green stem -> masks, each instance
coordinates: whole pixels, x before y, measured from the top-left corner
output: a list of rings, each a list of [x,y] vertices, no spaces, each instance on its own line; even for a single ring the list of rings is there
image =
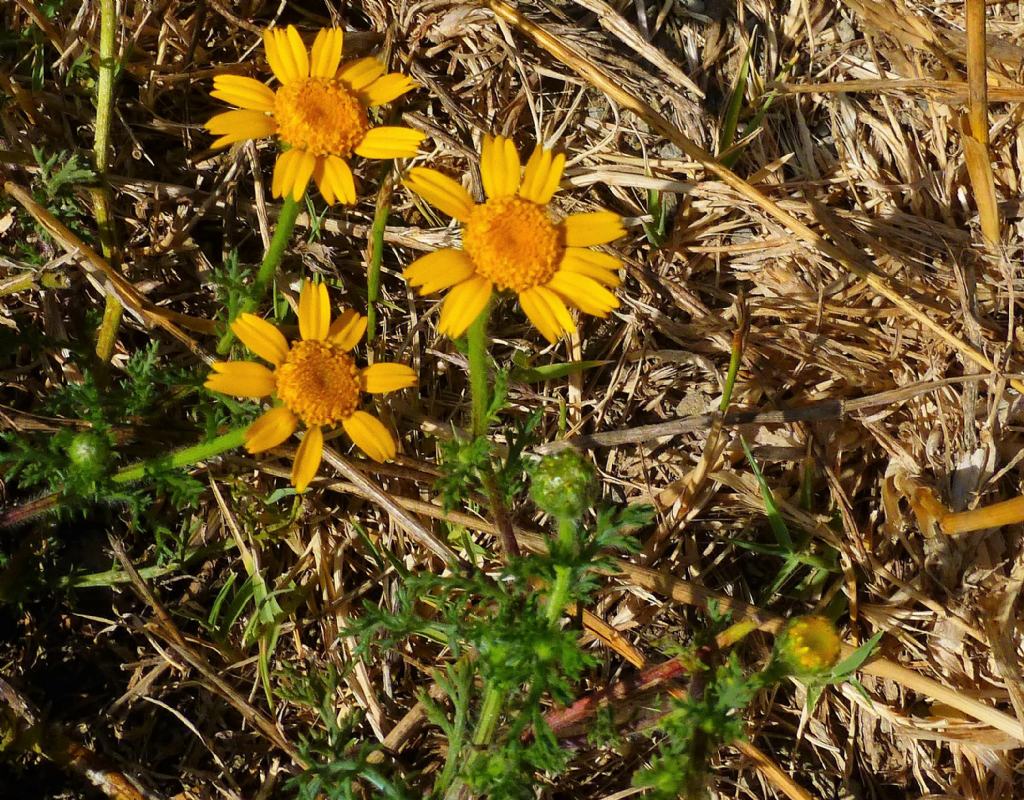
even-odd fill
[[[506,699],[506,692],[489,684],[485,691],[479,718],[473,736],[472,743],[476,750],[470,758],[467,764],[467,771],[474,762],[481,757],[483,751],[492,741],[499,718],[501,709]],[[456,780],[445,795],[445,800],[455,800],[462,796],[464,784],[462,780]]]
[[[485,690],[479,718],[473,735],[472,742],[475,750],[469,759],[466,766],[466,771],[482,756],[484,749],[492,742],[502,707],[506,699],[506,691],[489,684]],[[463,796],[464,781],[460,779],[455,781],[444,795],[445,800],[457,800]]]
[[[280,211],[275,231],[270,244],[265,254],[250,293],[239,306],[238,314],[255,311],[269,289],[272,283],[287,246],[290,242],[299,210],[299,204],[289,195],[285,199]],[[218,344],[217,351],[219,355],[227,354],[235,335],[229,329],[222,337]]]
[[[381,186],[377,196],[376,209],[369,236],[368,268],[367,277],[367,342],[372,343],[376,335],[377,317],[376,303],[379,297],[381,267],[383,258],[384,233],[391,206],[392,183],[388,174],[390,167],[390,162],[385,168],[382,174]]]
[[[105,300],[104,312],[97,338],[95,351],[100,362],[107,363],[112,358],[121,319],[123,315],[123,306],[119,299],[112,294],[107,294]]]
[[[120,470],[112,478],[115,483],[128,483],[142,479],[148,471],[158,468],[180,468],[200,462],[243,445],[245,432],[248,426],[234,429],[211,440],[187,447],[165,456],[138,463]]]
[[[115,241],[108,191],[105,180],[109,163],[110,143],[110,131],[114,99],[113,92],[116,65],[115,54],[115,44],[117,24],[116,0],[100,0],[100,29],[98,78],[96,88],[96,109],[94,143],[94,168],[101,184],[91,190],[93,205],[103,256],[117,269]],[[101,362],[108,362],[112,355],[123,310],[121,302],[112,294],[106,294],[103,320],[97,336],[96,353]]]
[[[433,796],[443,796],[454,779],[459,762],[458,756],[462,751],[467,722],[467,709],[465,703],[454,703],[455,714],[452,723],[452,731],[447,744],[447,753],[444,767],[435,784]]]
[[[552,624],[556,623],[567,604],[571,586],[572,568],[567,566],[555,566],[555,580],[547,604],[547,619]],[[573,552],[576,542],[576,523],[571,517],[564,517],[558,521],[558,549],[563,556]]]
[[[467,333],[469,370],[472,407],[472,436],[478,437],[486,434],[487,424],[487,414],[490,402],[488,366],[488,344],[487,329],[491,305],[489,301],[484,309],[470,326]]]
[[[99,64],[97,86],[97,105],[94,142],[94,159],[97,172],[103,173],[107,170],[110,145],[110,128],[112,115],[115,62],[114,50],[117,18],[115,0],[100,0],[100,16]]]
[[[158,469],[181,468],[209,459],[215,456],[243,445],[245,432],[248,426],[229,431],[211,440],[187,447],[170,454],[131,465],[120,470],[112,476],[112,481],[119,484],[125,484],[143,479],[149,471]],[[62,501],[61,494],[57,492],[43,496],[18,507],[0,513],[0,529],[22,524],[39,515],[52,511],[58,507]]]
[[[491,401],[489,382],[488,324],[491,307],[490,299],[484,309],[469,327],[467,334],[472,417],[471,435],[475,438],[487,435],[488,413]],[[480,476],[494,515],[503,549],[506,558],[517,557],[520,552],[509,515],[491,467],[489,465],[481,471]]]
[[[729,365],[723,391],[723,395],[719,409],[720,413],[724,414],[728,409],[735,384],[741,360],[743,349],[744,332],[742,328],[734,334],[733,339]]]
[[[473,745],[477,747],[487,746],[492,740],[505,697],[505,691],[490,684],[485,691],[484,698],[482,703],[480,715],[473,738]]]

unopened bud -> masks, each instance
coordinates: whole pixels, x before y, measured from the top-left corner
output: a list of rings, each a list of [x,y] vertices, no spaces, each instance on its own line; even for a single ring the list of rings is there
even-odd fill
[[[591,463],[575,451],[570,449],[554,455],[545,456],[531,470],[531,497],[541,510],[559,519],[580,517],[593,503],[597,496],[598,485],[594,468]]]

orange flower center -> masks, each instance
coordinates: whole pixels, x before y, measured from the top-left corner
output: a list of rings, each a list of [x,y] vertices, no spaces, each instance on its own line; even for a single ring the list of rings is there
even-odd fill
[[[510,289],[517,292],[548,283],[557,271],[564,251],[561,229],[554,224],[542,206],[519,197],[499,197],[475,206],[463,230],[463,247],[474,263],[478,274],[490,280],[501,290]]]
[[[287,408],[300,417],[307,426],[334,425],[349,417],[357,408],[361,392],[360,373],[352,357],[331,342],[307,340],[293,343],[285,359],[275,370],[277,395]]]
[[[338,80],[311,77],[283,85],[276,91],[273,116],[277,123],[279,136],[292,147],[320,156],[334,155],[346,158],[362,141],[370,127],[365,108],[358,98]]]

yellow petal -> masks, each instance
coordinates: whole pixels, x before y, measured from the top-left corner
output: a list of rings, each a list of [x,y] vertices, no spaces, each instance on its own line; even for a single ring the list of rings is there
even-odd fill
[[[373,107],[385,104],[394,100],[417,87],[419,85],[406,75],[399,73],[389,73],[378,78],[361,92],[366,105]]]
[[[314,340],[321,341],[326,338],[330,327],[330,309],[328,292],[325,284],[321,282],[314,283],[306,278],[301,289],[298,307],[298,312],[300,335],[303,340]]]
[[[409,158],[416,156],[420,144],[426,135],[419,131],[400,126],[382,126],[373,128],[367,132],[362,141],[355,149],[355,153],[366,158],[376,159]]]
[[[284,83],[289,73],[279,54],[277,37],[278,29],[268,29],[263,31],[263,40],[265,53],[267,60],[272,72],[279,82]]]
[[[519,193],[521,197],[539,204],[547,204],[556,190],[560,181],[566,157],[562,153],[552,156],[552,151],[537,146],[527,163]]]
[[[304,435],[297,451],[291,474],[291,480],[293,485],[298,492],[303,492],[316,474],[322,459],[323,447],[323,433],[319,426],[309,428]]]
[[[576,330],[575,325],[569,313],[562,300],[553,292],[541,286],[537,286],[519,293],[519,301],[524,312],[541,334],[551,343],[555,343],[563,332],[570,332]]]
[[[327,338],[335,344],[347,351],[355,347],[362,338],[367,327],[368,319],[351,309],[346,309],[330,326]]]
[[[212,143],[213,149],[229,145],[239,141],[260,138],[274,134],[277,129],[276,124],[273,119],[262,112],[250,110],[234,110],[221,113],[213,117],[206,123],[205,128],[212,134],[220,137]]]
[[[475,274],[475,268],[470,258],[464,251],[450,248],[440,250],[421,257],[404,270],[404,277],[414,287],[419,288],[420,294],[427,295],[451,287],[468,279]]]
[[[527,317],[534,326],[549,342],[554,343],[558,338],[558,328],[552,312],[537,291],[537,287],[524,290],[518,294],[519,303]]]
[[[268,410],[253,423],[245,432],[245,446],[250,453],[257,453],[265,451],[277,446],[287,439],[297,428],[298,421],[294,414],[285,407],[280,406]]]
[[[559,294],[566,302],[586,313],[602,317],[607,316],[609,311],[619,306],[619,301],[612,293],[592,279],[580,274],[563,270],[556,273],[547,286]]]
[[[408,176],[405,180],[405,185],[435,207],[462,222],[467,221],[475,204],[466,189],[449,177],[433,169],[416,167],[410,170]]]
[[[329,205],[338,202],[351,204],[356,202],[356,192],[353,174],[347,163],[339,157],[334,155],[329,155],[317,159],[316,166],[313,176],[325,200]]]
[[[557,293],[546,287],[538,285],[535,289],[540,297],[547,305],[554,317],[559,334],[573,332],[577,329],[575,323],[564,301]]]
[[[293,198],[296,202],[301,201],[309,182],[316,167],[317,159],[312,153],[302,151],[298,151],[300,155],[293,160],[294,168],[291,174],[291,193]]]
[[[488,135],[484,138],[480,165],[483,187],[488,198],[500,197],[513,195],[519,190],[521,167],[518,153],[512,141],[504,137],[492,137]]]
[[[565,219],[562,224],[565,232],[565,245],[572,247],[586,247],[608,243],[624,235],[625,231],[620,216],[610,211],[600,211],[573,215]]]
[[[231,329],[247,348],[260,357],[276,366],[280,364],[286,357],[289,349],[285,337],[274,325],[251,313],[242,313],[231,325]]]
[[[377,58],[367,57],[345,63],[338,72],[337,77],[353,91],[358,93],[364,90],[385,73],[385,66]]]
[[[491,298],[492,290],[492,282],[482,277],[476,276],[453,287],[446,297],[442,306],[438,328],[439,332],[452,338],[462,335],[469,326],[482,312]]]
[[[310,179],[316,167],[317,159],[312,153],[292,148],[279,156],[275,165],[272,181],[272,195],[276,198],[291,195],[296,202],[301,200]]]
[[[387,428],[375,416],[363,411],[357,411],[342,422],[343,428],[358,448],[373,460],[380,462],[393,458],[396,452],[395,442]]]
[[[294,56],[290,33],[278,28],[265,30],[263,38],[267,59],[273,73],[282,84],[293,82],[308,76],[308,61],[306,57],[305,48],[301,46],[302,54],[302,59],[297,61]],[[293,26],[289,26],[290,31],[295,33],[295,38],[299,37]]]
[[[266,367],[256,362],[230,361],[228,362],[215,362],[211,365],[214,372],[209,374],[204,385],[206,389],[242,398],[262,398],[270,395],[275,391],[276,385],[274,374]]]
[[[621,284],[621,279],[617,273],[622,265],[619,259],[606,253],[582,248],[570,247],[565,249],[560,269],[585,275],[607,286],[616,287]]]
[[[333,78],[338,70],[343,50],[343,30],[336,28],[321,29],[316,36],[311,52],[310,67],[310,77]]]
[[[406,365],[394,363],[375,363],[362,370],[362,385],[363,391],[371,394],[386,393],[395,391],[415,385],[417,381],[417,375],[414,369]]]
[[[242,109],[253,110],[263,112],[272,112],[274,108],[275,95],[274,91],[262,83],[252,78],[236,75],[226,74],[214,76],[214,89],[210,95]]]
[[[285,34],[284,38],[290,51],[291,58],[301,78],[308,77],[310,68],[307,49],[303,41],[296,28],[292,25],[288,25]]]

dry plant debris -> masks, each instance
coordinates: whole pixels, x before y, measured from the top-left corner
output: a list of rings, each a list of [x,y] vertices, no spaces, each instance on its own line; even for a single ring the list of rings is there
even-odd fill
[[[310,2],[291,0],[10,0],[0,13],[0,797],[85,798],[471,797],[992,798],[1023,797],[1024,695],[1020,619],[1024,357],[1019,329],[1024,34],[1017,5],[991,2],[642,0]]]

